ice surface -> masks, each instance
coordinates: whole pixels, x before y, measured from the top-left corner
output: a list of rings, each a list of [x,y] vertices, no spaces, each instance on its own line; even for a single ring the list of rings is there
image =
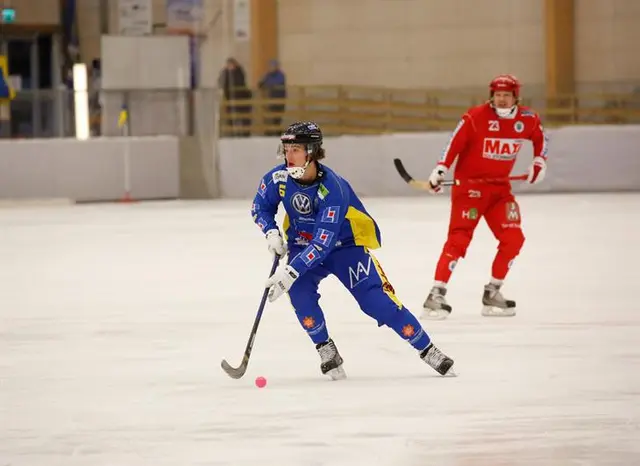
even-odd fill
[[[233,381],[219,369],[221,358],[239,364],[270,264],[265,242],[249,218],[249,202],[178,202],[9,209],[0,212],[0,466],[329,465],[519,465],[631,465],[640,463],[640,305],[638,301],[640,250],[640,194],[521,196],[526,242],[503,291],[518,302],[518,315],[510,320],[480,317],[482,288],[489,275],[496,244],[483,222],[465,259],[457,268],[448,297],[455,310],[448,321],[424,323],[435,342],[456,360],[458,379],[439,378],[391,329],[377,328],[333,278],[323,283],[323,303],[331,333],[341,350],[349,380],[333,383],[320,376],[318,354],[298,324],[285,298],[267,308],[246,377]],[[446,198],[365,200],[383,230],[384,245],[377,255],[404,303],[418,315],[445,237],[449,206]],[[256,389],[254,379],[261,374],[269,380],[266,389]]]

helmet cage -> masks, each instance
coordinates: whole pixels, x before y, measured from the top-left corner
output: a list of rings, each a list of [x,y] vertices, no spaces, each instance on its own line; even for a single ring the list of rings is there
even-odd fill
[[[285,146],[291,144],[298,144],[304,147],[308,157],[313,160],[317,160],[323,157],[322,144],[323,136],[319,127],[314,122],[295,122],[289,126],[281,136],[280,140],[280,144],[278,148],[278,156],[283,159],[285,155]]]
[[[308,157],[315,160],[317,155],[320,154],[322,143],[303,143],[292,141],[285,141],[283,136],[277,150],[277,157],[283,159],[284,159],[286,154],[285,150],[285,146],[292,145],[299,145],[303,147],[306,152]]]

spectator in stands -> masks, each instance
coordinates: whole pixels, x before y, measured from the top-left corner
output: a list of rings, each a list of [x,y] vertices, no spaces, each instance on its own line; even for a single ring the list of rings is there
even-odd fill
[[[218,85],[223,91],[225,101],[234,100],[250,100],[252,96],[251,90],[247,88],[244,69],[235,58],[231,57],[227,59],[225,68],[221,72],[218,81]],[[233,129],[232,134],[248,137],[250,133],[249,127],[251,123],[250,112],[251,114],[251,103],[245,104],[235,104],[227,107],[227,113],[232,117],[227,120],[227,124],[231,125]],[[236,126],[247,127],[239,132],[234,130]],[[248,117],[239,117],[249,113]]]
[[[268,99],[286,99],[286,77],[277,60],[273,59],[269,63],[269,69],[262,78],[259,83],[259,88],[262,89]],[[285,108],[285,103],[275,103],[266,106],[266,111],[270,113],[264,123],[270,126],[265,133],[267,135],[280,135],[282,119]]]
[[[93,58],[89,72],[89,98],[90,122],[91,132],[93,136],[99,136],[101,133],[101,113],[102,109],[101,88],[101,59],[97,58]]]

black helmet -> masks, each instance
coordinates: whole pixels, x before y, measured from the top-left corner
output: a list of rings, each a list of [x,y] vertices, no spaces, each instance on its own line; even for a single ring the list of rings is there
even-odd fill
[[[281,142],[286,143],[313,144],[322,144],[323,135],[318,125],[312,122],[295,122],[288,127],[281,136]]]
[[[307,152],[312,159],[319,160],[324,158],[324,151],[322,148],[323,136],[320,128],[315,122],[295,122],[288,127],[282,134],[280,139],[282,144],[301,144],[306,146]],[[284,153],[281,148],[281,156]]]

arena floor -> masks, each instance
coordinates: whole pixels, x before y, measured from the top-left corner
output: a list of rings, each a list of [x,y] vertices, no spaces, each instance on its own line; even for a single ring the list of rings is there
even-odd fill
[[[319,358],[285,299],[267,307],[247,375],[233,381],[220,368],[221,358],[239,364],[270,265],[265,242],[249,216],[250,202],[175,202],[0,209],[0,466],[299,465],[310,466],[383,465],[421,466],[632,465],[640,459],[640,284],[640,194],[582,195],[528,195],[520,198],[527,241],[503,291],[518,302],[518,315],[510,320],[480,317],[482,287],[488,279],[496,244],[483,222],[465,260],[458,266],[447,297],[455,310],[448,321],[424,323],[436,344],[455,359],[458,378],[441,378],[418,358],[415,352],[389,329],[377,327],[333,278],[323,283],[322,301],[330,331],[344,358],[348,381],[330,382],[319,373]],[[404,303],[419,316],[444,239],[448,217],[447,198],[365,199],[383,232],[384,247],[376,254]],[[254,387],[257,375],[269,379],[266,389]]]

